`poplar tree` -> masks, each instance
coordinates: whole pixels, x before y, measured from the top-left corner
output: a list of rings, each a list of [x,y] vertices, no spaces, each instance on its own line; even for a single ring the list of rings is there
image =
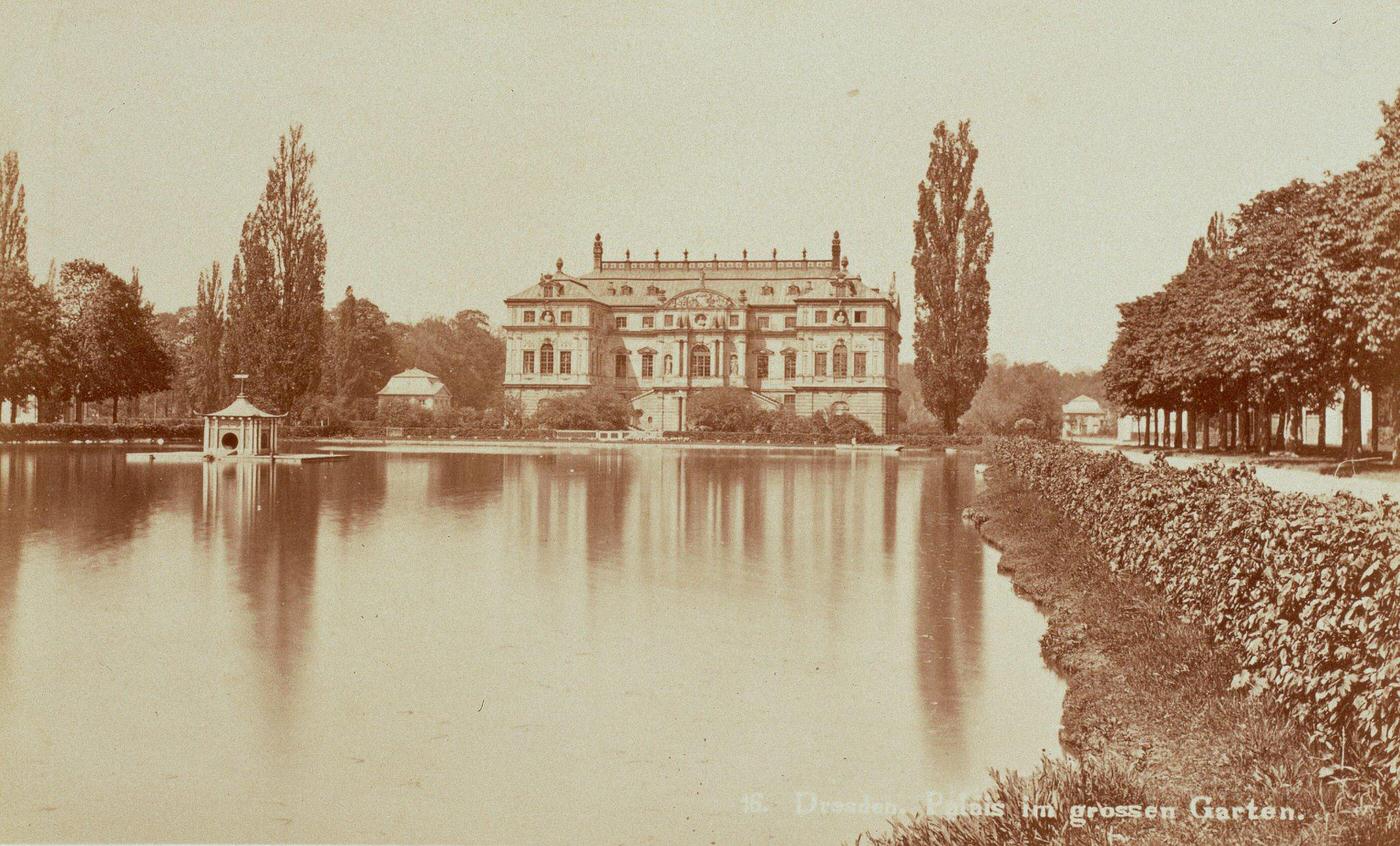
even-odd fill
[[[954,135],[942,121],[935,127],[925,179],[919,185],[918,216],[914,223],[915,374],[921,385],[924,404],[938,418],[947,434],[956,431],[958,419],[969,407],[987,372],[987,326],[989,314],[989,287],[986,270],[993,250],[992,220],[982,189],[972,190],[972,179],[978,152],[970,139],[970,122],[961,121]]]
[[[225,297],[220,265],[216,260],[208,271],[201,271],[197,286],[197,298],[192,324],[192,338],[187,355],[187,392],[199,412],[211,412],[221,407],[228,385],[224,369]]]
[[[50,292],[33,284],[27,260],[27,218],[24,206],[24,189],[19,180],[18,154],[10,150],[0,161],[0,400],[10,401],[10,423],[15,422],[19,407],[45,391],[54,377],[58,364],[55,340],[58,330],[58,312]]]
[[[257,208],[245,218],[229,293],[230,347],[232,369],[251,374],[250,392],[279,411],[286,411],[318,387],[323,353],[324,284],[326,243],[316,196],[309,177],[316,158],[304,142],[301,125],[294,125],[280,138],[278,151]]]

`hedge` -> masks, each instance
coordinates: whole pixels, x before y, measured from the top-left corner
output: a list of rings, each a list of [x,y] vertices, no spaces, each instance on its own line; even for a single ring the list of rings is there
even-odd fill
[[[133,441],[153,441],[157,440],[199,442],[202,437],[202,424],[198,422],[175,422],[169,423],[88,424],[66,423],[31,423],[7,425],[0,425],[0,442],[22,443],[30,442]]]
[[[1233,686],[1268,693],[1320,744],[1347,760],[1382,769],[1393,783],[1400,782],[1400,506],[1387,497],[1374,504],[1344,493],[1328,497],[1281,493],[1259,482],[1250,466],[1226,467],[1217,462],[1178,471],[1159,455],[1150,466],[1135,464],[1116,452],[1096,453],[1071,445],[1017,437],[993,441],[992,457],[1049,500],[1084,531],[1096,551],[1113,570],[1138,574],[1157,586],[1185,617],[1206,624],[1218,639],[1239,648],[1242,666]]]

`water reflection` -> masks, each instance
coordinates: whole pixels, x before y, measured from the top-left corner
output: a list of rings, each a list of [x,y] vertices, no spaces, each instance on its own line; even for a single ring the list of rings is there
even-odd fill
[[[792,814],[792,794],[897,801],[979,787],[988,766],[1027,766],[1054,743],[1062,687],[1038,661],[1039,618],[994,572],[974,533],[957,518],[974,485],[967,462],[850,454],[585,448],[442,454],[359,454],[342,464],[293,467],[258,464],[128,465],[116,450],[0,450],[0,753],[0,836],[25,839],[748,842],[841,841],[880,820]],[[742,795],[769,795],[773,814],[740,814]]]

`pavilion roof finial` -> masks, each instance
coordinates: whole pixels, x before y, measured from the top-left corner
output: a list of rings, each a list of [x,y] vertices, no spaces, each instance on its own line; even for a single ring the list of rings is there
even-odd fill
[[[249,374],[236,374],[232,377],[238,384],[238,397],[246,397],[246,382],[249,378]]]

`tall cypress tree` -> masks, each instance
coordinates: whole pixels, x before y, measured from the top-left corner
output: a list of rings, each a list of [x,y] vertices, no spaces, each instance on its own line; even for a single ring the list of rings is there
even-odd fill
[[[914,223],[915,248],[913,258],[915,297],[915,370],[927,409],[939,418],[945,432],[953,433],[986,374],[987,328],[989,313],[989,287],[986,271],[993,249],[993,229],[989,210],[982,189],[972,190],[972,176],[978,153],[970,138],[970,122],[962,121],[954,135],[942,121],[935,127],[926,177],[919,185],[918,216]]]
[[[286,411],[316,389],[321,375],[326,241],[310,173],[316,158],[304,142],[302,126],[294,124],[282,138],[261,199],[244,224],[229,297],[230,336],[233,368],[252,375],[251,392],[280,411]]]

